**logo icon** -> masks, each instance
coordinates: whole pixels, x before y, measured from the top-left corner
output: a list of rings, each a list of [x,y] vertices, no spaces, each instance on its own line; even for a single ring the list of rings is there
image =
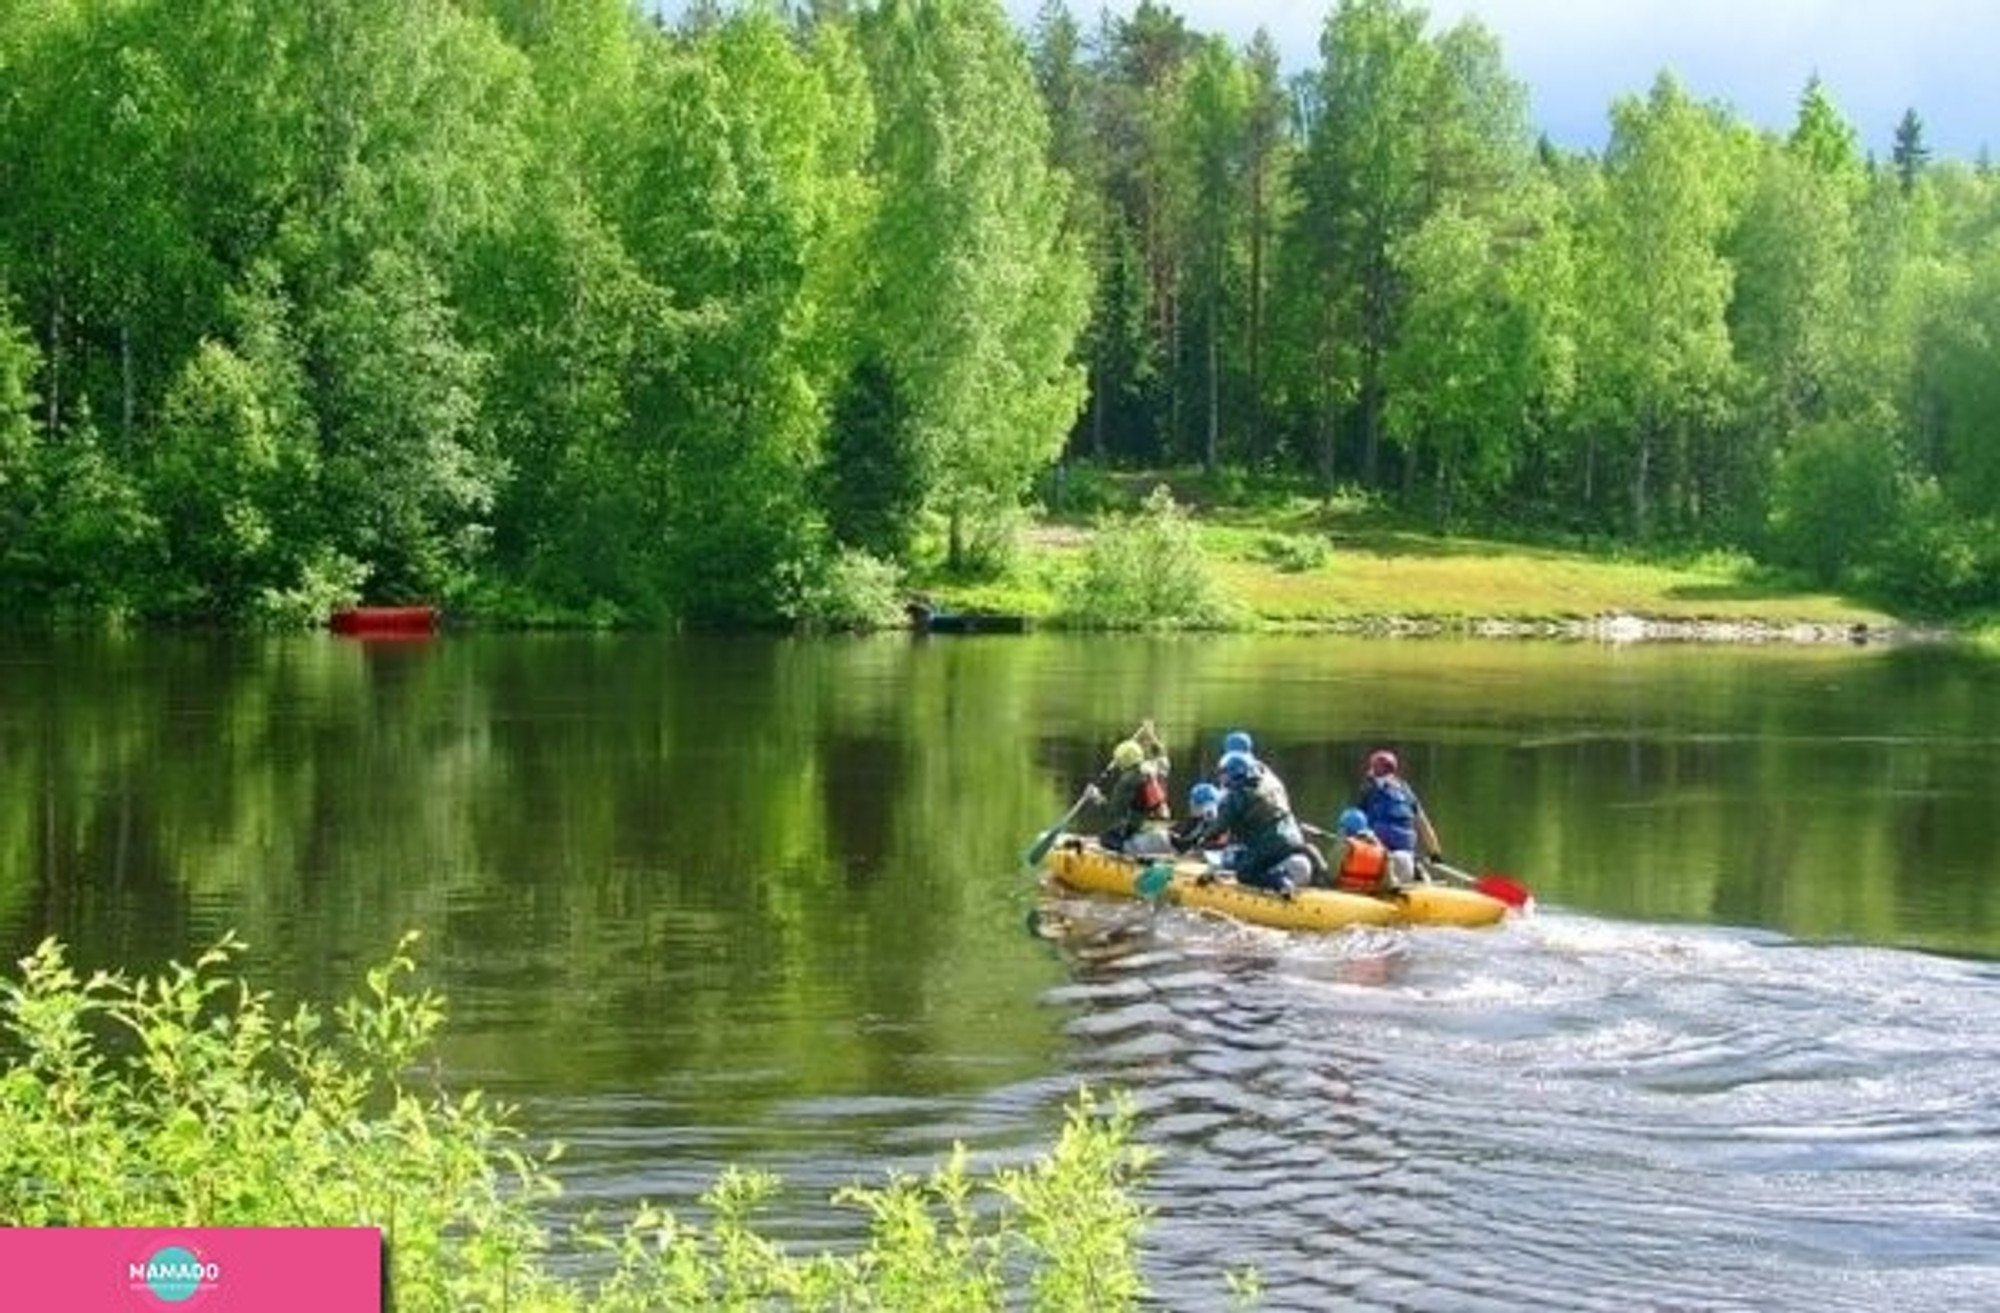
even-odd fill
[[[143,1290],[165,1304],[184,1304],[203,1291],[218,1284],[221,1276],[219,1265],[182,1245],[167,1245],[157,1250],[142,1263],[128,1263],[128,1276],[134,1290]]]

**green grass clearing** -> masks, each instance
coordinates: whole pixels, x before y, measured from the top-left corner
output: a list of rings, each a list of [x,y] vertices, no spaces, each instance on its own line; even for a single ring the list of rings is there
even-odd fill
[[[1527,624],[1564,624],[1619,614],[1663,621],[1877,628],[1895,626],[1896,619],[1876,606],[1796,586],[1741,558],[1713,555],[1683,560],[1648,560],[1482,538],[1446,537],[1400,525],[1360,498],[1265,497],[1253,504],[1208,504],[1199,484],[1176,479],[1176,496],[1194,524],[1202,553],[1223,593],[1241,608],[1248,628],[1349,627],[1390,620],[1453,628],[1487,620]],[[1072,520],[1043,519],[1026,530],[1018,558],[1002,579],[973,583],[929,579],[922,585],[948,607],[1014,612],[1045,621],[1057,617],[1059,582],[1078,569],[1095,527]],[[1137,491],[1161,481],[1132,479],[1126,486]]]

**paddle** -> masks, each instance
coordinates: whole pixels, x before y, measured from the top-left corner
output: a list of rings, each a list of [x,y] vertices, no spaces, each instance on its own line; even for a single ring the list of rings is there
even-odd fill
[[[1488,873],[1476,877],[1436,859],[1423,863],[1427,869],[1440,872],[1453,880],[1499,901],[1514,909],[1524,910],[1532,907],[1535,900],[1531,890],[1524,885],[1506,876]]]
[[[1024,854],[1024,865],[1031,867],[1038,866],[1046,856],[1068,824],[1090,800],[1094,786],[1088,784],[1069,809],[1030,846]]]
[[[1523,910],[1531,908],[1535,902],[1532,890],[1504,875],[1486,874],[1477,877],[1437,860],[1433,859],[1419,863],[1421,869],[1442,874],[1452,881],[1493,898],[1514,909]],[[1339,835],[1302,821],[1299,825],[1308,834],[1319,839],[1337,839]]]

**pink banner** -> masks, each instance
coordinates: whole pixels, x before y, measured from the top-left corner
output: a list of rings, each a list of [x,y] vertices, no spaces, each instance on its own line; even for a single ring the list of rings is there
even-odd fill
[[[0,1228],[0,1270],[5,1272],[3,1307],[81,1313],[188,1310],[216,1313],[281,1310],[287,1313],[381,1313],[383,1306],[383,1249],[379,1230],[369,1228]]]

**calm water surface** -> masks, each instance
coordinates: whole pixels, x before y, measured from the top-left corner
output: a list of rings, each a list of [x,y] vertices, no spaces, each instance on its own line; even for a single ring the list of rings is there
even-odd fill
[[[423,930],[425,975],[452,999],[447,1071],[517,1101],[530,1135],[567,1141],[558,1226],[587,1209],[691,1201],[727,1162],[772,1168],[788,1182],[771,1229],[805,1241],[851,1242],[860,1219],[826,1202],[839,1185],[928,1169],[958,1140],[989,1164],[1040,1151],[1079,1084],[1130,1091],[1159,1150],[1146,1269],[1162,1308],[1223,1308],[1222,1268],[1255,1269],[1269,1308],[2000,1308],[2000,897],[1999,893],[2000,665],[1950,650],[1607,648],[1585,645],[1266,639],[689,640],[449,636],[434,642],[0,639],[0,948],[59,934],[84,963],[152,968],[236,928],[251,945],[244,969],[282,997],[337,998],[411,926]],[[1396,746],[1436,816],[1452,861],[1530,883],[1540,911],[1500,930],[1282,937],[1187,915],[1046,896],[1019,856],[1140,716],[1159,723],[1190,779],[1232,727],[1250,728],[1312,820],[1330,822],[1368,748]]]

